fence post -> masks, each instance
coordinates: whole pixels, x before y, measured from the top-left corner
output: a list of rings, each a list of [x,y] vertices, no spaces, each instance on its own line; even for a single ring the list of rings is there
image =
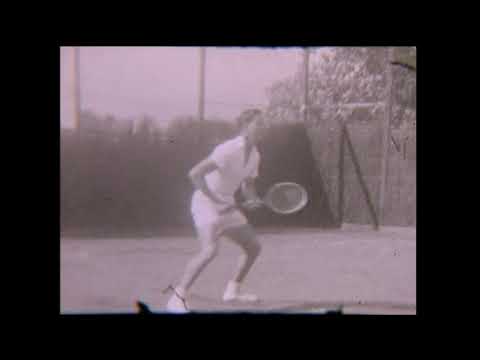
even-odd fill
[[[392,66],[391,64],[394,48],[389,48],[387,51],[386,61],[387,81],[387,97],[385,103],[386,116],[383,128],[381,171],[380,178],[379,205],[378,204],[379,224],[384,226],[385,220],[385,208],[386,188],[388,172],[388,159],[390,135],[390,126],[392,118],[393,96],[393,79]]]

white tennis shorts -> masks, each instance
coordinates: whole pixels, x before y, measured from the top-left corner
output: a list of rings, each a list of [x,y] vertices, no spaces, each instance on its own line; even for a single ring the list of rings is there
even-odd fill
[[[194,223],[197,228],[202,228],[213,225],[218,226],[218,231],[224,231],[226,228],[248,224],[246,217],[238,210],[234,210],[222,215],[218,215],[218,205],[214,203],[199,190],[198,190],[193,193],[191,208],[191,212],[193,217]],[[233,204],[233,197],[232,199],[231,198]]]

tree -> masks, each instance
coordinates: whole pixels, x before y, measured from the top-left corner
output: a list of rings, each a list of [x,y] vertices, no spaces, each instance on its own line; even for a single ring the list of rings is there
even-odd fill
[[[313,59],[309,73],[309,99],[310,107],[315,111],[327,112],[326,116],[335,116],[335,112],[342,111],[348,111],[348,107],[339,107],[339,105],[350,105],[381,102],[385,98],[386,82],[385,66],[386,54],[386,48],[345,48],[325,48],[317,51]],[[267,113],[272,121],[286,121],[302,118],[300,110],[303,103],[303,80],[302,71],[300,68],[293,77],[275,83],[268,90],[269,104]]]
[[[282,80],[275,83],[266,91],[269,99],[269,103],[266,112],[267,119],[272,123],[279,123],[292,122],[299,118],[299,112],[302,104],[301,87],[301,83],[297,73],[294,77]]]

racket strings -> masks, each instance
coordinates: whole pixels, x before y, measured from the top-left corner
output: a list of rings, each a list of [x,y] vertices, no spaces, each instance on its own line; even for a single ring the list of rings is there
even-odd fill
[[[302,201],[303,195],[301,191],[297,188],[293,187],[288,187],[279,187],[272,191],[270,195],[270,202],[273,207],[277,209],[282,211],[286,211],[291,210],[297,207]]]

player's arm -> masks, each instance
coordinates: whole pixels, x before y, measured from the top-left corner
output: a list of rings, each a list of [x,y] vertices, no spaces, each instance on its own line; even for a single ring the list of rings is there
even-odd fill
[[[252,210],[258,208],[262,206],[262,201],[259,197],[256,190],[254,178],[247,178],[243,183],[242,181],[241,190],[243,195],[246,200],[246,201],[243,205],[246,209],[250,209]]]
[[[210,199],[214,202],[221,205],[227,205],[227,203],[216,196],[208,187],[205,178],[206,175],[218,169],[218,165],[213,161],[208,158],[203,160],[191,169],[189,173],[189,177],[195,188],[201,191]]]
[[[241,190],[243,195],[246,200],[246,203],[244,203],[244,207],[248,209],[253,209],[262,206],[262,201],[258,195],[256,190],[255,183],[255,178],[257,178],[259,174],[260,160],[259,158],[253,172],[242,182],[241,186]]]
[[[256,190],[254,178],[249,177],[242,182],[241,189],[242,193],[244,197],[247,201],[255,201],[259,199],[259,197]]]

